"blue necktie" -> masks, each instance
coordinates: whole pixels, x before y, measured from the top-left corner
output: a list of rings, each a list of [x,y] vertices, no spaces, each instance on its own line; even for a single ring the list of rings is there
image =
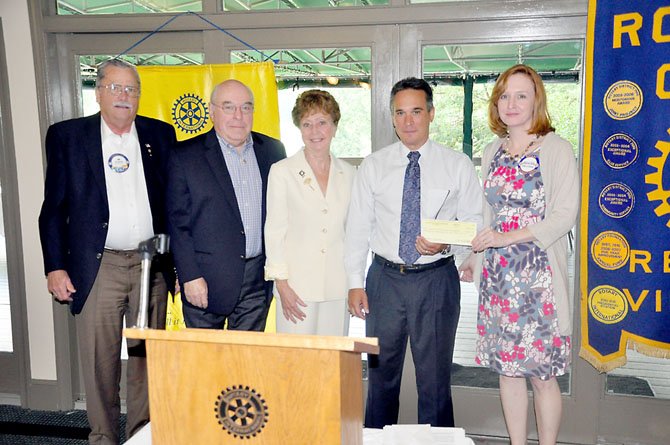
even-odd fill
[[[420,225],[421,207],[420,198],[421,194],[420,179],[420,167],[418,161],[421,154],[417,151],[411,151],[407,156],[409,159],[409,163],[406,168],[404,180],[401,216],[399,246],[399,256],[407,265],[414,264],[420,255],[415,246],[416,241],[416,237],[420,235]]]

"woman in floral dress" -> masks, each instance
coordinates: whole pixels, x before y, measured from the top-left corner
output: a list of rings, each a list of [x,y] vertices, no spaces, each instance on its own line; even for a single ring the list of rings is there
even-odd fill
[[[527,398],[526,377],[531,380],[540,445],[556,444],[562,410],[560,389],[555,377],[565,374],[570,363],[572,306],[569,296],[567,268],[567,234],[574,225],[579,205],[579,177],[572,146],[554,133],[546,107],[546,94],[540,77],[531,67],[516,65],[500,75],[494,87],[489,104],[489,126],[498,137],[486,147],[482,159],[482,177],[484,181],[484,229],[472,240],[473,251],[481,254],[471,256],[462,267],[464,280],[478,279],[480,292],[477,329],[478,336],[476,361],[500,374],[500,393],[506,424],[512,445],[525,444],[527,436]]]

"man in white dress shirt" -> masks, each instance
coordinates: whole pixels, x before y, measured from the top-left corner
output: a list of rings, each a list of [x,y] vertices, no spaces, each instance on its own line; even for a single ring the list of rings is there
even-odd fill
[[[416,371],[418,398],[418,423],[446,427],[454,427],[450,380],[454,342],[460,309],[460,284],[451,246],[430,242],[420,234],[420,219],[471,221],[481,226],[482,191],[473,164],[466,155],[447,148],[429,139],[429,127],[435,115],[432,88],[423,79],[407,78],[398,82],[391,91],[391,107],[394,128],[400,141],[375,152],[362,162],[354,183],[346,230],[345,262],[349,283],[349,309],[352,315],[365,319],[367,336],[380,338],[380,354],[370,357],[369,379],[365,426],[374,429],[398,422],[399,394],[406,346],[409,339]],[[365,278],[365,268],[369,250],[373,251],[373,262]]]
[[[45,196],[39,219],[40,232],[48,290],[57,301],[68,304],[75,318],[88,417],[91,428],[88,443],[110,445],[120,442],[120,395],[122,329],[125,316],[127,326],[136,323],[140,297],[141,257],[137,249],[140,242],[157,234],[166,232],[165,203],[166,172],[168,153],[176,141],[174,128],[167,123],[137,115],[141,89],[139,76],[135,67],[119,59],[112,59],[99,64],[96,83],[96,98],[100,106],[100,114],[55,123],[48,129],[45,145],[48,161],[45,182]],[[144,341],[128,340],[126,437],[133,436],[149,419],[146,360]],[[152,283],[149,305],[149,326],[164,329],[167,301],[167,283],[174,283],[173,265],[169,255],[159,255],[154,260],[151,271]]]

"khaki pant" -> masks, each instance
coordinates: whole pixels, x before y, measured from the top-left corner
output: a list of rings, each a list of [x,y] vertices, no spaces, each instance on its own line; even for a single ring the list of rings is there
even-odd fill
[[[120,391],[122,330],[124,316],[129,327],[135,325],[139,306],[141,278],[140,253],[105,250],[97,277],[81,313],[75,316],[86,399],[87,414],[91,429],[89,440],[90,444],[119,445]],[[149,421],[149,411],[145,344],[139,340],[128,340],[127,385],[127,417],[126,436],[130,437]],[[149,327],[164,328],[167,302],[167,287],[161,273],[152,273],[152,283],[149,300]]]

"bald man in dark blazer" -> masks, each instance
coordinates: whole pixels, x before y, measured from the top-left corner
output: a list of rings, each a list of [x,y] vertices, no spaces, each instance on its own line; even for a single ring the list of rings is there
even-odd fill
[[[265,220],[267,179],[271,164],[285,157],[285,148],[279,140],[252,131],[254,107],[253,95],[247,86],[236,80],[229,80],[217,85],[212,94],[209,111],[215,127],[209,132],[178,144],[171,156],[169,167],[170,180],[167,193],[168,221],[171,240],[178,276],[185,299],[183,309],[186,327],[222,329],[226,322],[229,329],[259,331],[264,329],[272,294],[272,283],[265,281],[263,268],[265,259],[262,232]]]

